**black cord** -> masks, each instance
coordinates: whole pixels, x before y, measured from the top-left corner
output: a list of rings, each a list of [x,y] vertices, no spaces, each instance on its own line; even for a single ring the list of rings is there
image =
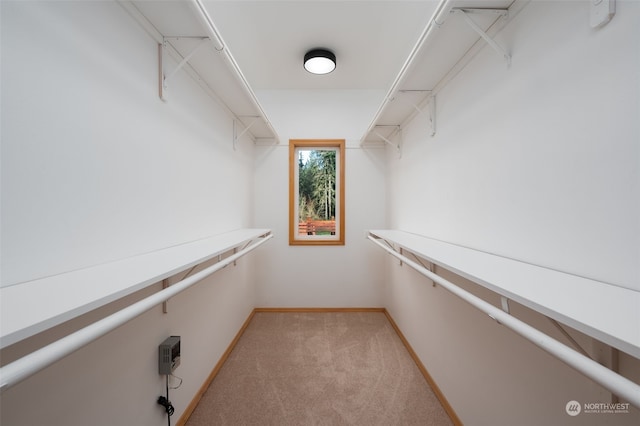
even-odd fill
[[[167,415],[168,422],[168,426],[171,426],[171,421],[170,417],[173,415],[175,410],[169,399],[169,377],[170,376],[166,375],[166,397],[162,396],[158,397],[157,403],[163,406]]]
[[[171,426],[171,420],[170,418],[173,413],[173,406],[172,406],[170,401],[169,400],[169,377],[170,376],[166,375],[166,396],[169,406],[167,408],[167,412],[168,426]],[[170,411],[169,413],[169,408],[170,407]]]

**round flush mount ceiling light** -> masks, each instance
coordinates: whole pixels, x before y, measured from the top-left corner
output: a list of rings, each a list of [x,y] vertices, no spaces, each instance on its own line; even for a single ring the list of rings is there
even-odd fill
[[[336,67],[336,58],[335,54],[328,50],[324,49],[313,49],[306,53],[304,57],[304,68],[309,72],[315,74],[326,74],[332,72]]]

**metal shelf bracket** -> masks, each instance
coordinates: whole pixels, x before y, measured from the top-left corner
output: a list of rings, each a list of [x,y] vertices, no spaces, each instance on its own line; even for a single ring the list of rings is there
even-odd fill
[[[401,94],[422,93],[430,93],[433,91],[429,90],[400,90],[397,92]],[[401,99],[405,102],[411,105],[418,113],[422,113],[423,111],[418,105],[411,101],[403,97],[399,99]]]
[[[588,358],[593,359],[593,357],[573,338],[564,328],[564,327],[555,320],[549,317],[547,317],[549,320],[561,333],[571,344],[575,349],[583,355]]]
[[[233,146],[234,150],[236,149],[237,141],[257,122],[260,117],[258,116],[247,116],[245,117],[250,118],[253,120],[248,124],[250,125],[244,126],[244,124],[239,120],[233,119]],[[239,134],[237,126],[238,120],[244,127],[244,128]]]
[[[159,80],[160,78],[159,93],[160,97],[163,101],[167,102],[167,94],[166,94],[168,83],[188,62],[196,52],[200,50],[202,46],[206,45],[210,38],[205,36],[198,37],[163,37],[163,43],[159,44],[159,58],[158,62],[159,66]],[[188,54],[184,57],[174,69],[169,73],[166,72],[164,61],[165,53],[170,39],[178,40],[182,38],[192,38],[199,39],[200,43]]]
[[[399,159],[401,156],[401,145],[400,141],[394,142],[385,136],[380,133],[374,128],[373,133],[379,137],[385,142],[396,149]],[[394,127],[395,129],[389,137],[393,137],[394,133],[401,133],[401,128],[397,125],[377,125],[376,128],[381,127]],[[400,139],[401,141],[401,136]]]
[[[431,135],[431,137],[435,136],[436,132],[436,95],[432,94],[429,98],[428,108],[429,116],[429,121],[431,129],[430,137]]]
[[[501,307],[504,312],[508,314],[510,314],[510,312],[509,299],[504,296],[501,296]]]
[[[426,93],[430,94],[426,98],[427,102],[428,102],[427,106],[428,118],[430,126],[431,131],[429,132],[431,137],[435,136],[436,130],[436,96],[432,90],[401,90],[397,93],[403,94],[416,93]],[[419,105],[411,101],[402,97],[401,98],[403,101],[410,104],[416,110],[418,114],[425,112],[420,106],[424,103],[424,99]]]
[[[508,19],[508,11],[503,9],[481,9],[459,8],[453,8],[452,12],[462,15],[462,16],[470,27],[475,31],[497,52],[504,58],[509,67],[511,64],[511,55],[508,53],[484,31],[476,23],[470,16],[470,14],[477,13],[487,13],[498,14],[504,19]]]

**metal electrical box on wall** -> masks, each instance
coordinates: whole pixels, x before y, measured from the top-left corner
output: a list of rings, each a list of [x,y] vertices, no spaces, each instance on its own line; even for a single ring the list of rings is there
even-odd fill
[[[170,375],[180,364],[180,336],[171,336],[159,345],[159,374],[164,375]]]

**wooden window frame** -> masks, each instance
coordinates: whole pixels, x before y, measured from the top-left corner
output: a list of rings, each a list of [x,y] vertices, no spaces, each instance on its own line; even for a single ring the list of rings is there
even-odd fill
[[[330,245],[345,245],[345,139],[291,139],[289,142],[289,245],[315,246]],[[337,159],[338,164],[336,188],[336,199],[338,204],[336,214],[336,235],[329,238],[325,238],[318,236],[300,238],[298,234],[298,223],[297,200],[298,183],[296,180],[298,165],[298,159],[295,152],[299,148],[306,148],[310,149],[317,148],[337,148]]]

